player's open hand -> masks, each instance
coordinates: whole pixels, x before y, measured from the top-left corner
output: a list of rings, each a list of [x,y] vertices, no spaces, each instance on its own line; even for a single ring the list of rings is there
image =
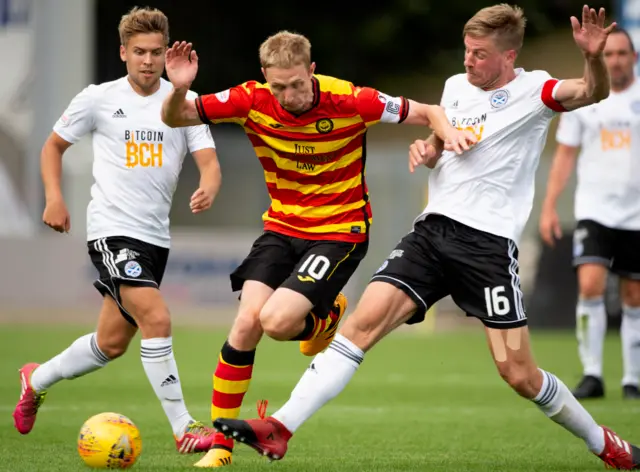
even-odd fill
[[[176,89],[188,89],[191,85],[197,74],[198,68],[198,58],[195,50],[192,49],[192,43],[183,42],[175,42],[173,46],[167,49],[165,56],[165,66],[168,78]]]
[[[58,199],[59,200],[47,201],[42,219],[45,224],[60,233],[67,233],[71,230],[70,216],[64,200]]]
[[[210,208],[213,202],[213,191],[208,191],[202,188],[197,189],[191,197],[190,204],[190,208],[193,214],[199,213],[206,210]]]
[[[548,246],[553,247],[555,246],[555,241],[560,239],[562,236],[562,232],[558,215],[556,209],[551,207],[544,207],[541,216],[539,224],[539,229],[542,239]]]
[[[454,127],[450,127],[443,139],[444,143],[444,149],[448,151],[452,151],[459,155],[468,150],[477,143],[477,139],[474,133],[466,130],[460,130]]]
[[[409,158],[408,162],[409,166],[409,170],[412,174],[418,166],[425,165],[430,168],[434,167],[438,159],[440,154],[434,145],[427,140],[417,140],[412,144],[410,145],[409,152]]]
[[[599,56],[603,52],[606,42],[608,36],[617,24],[614,22],[605,29],[605,9],[601,7],[597,14],[594,8],[589,8],[588,5],[584,5],[582,13],[582,24],[575,16],[570,18],[573,31],[573,36],[577,45],[586,56],[593,57]]]

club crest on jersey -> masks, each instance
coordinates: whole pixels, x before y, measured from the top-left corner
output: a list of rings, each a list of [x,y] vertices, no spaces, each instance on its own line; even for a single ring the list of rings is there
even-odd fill
[[[387,268],[388,264],[389,264],[389,260],[385,260],[382,264],[378,269],[376,272],[376,274],[382,271]]]
[[[509,99],[509,91],[501,89],[492,93],[490,97],[490,103],[493,108],[500,108],[506,105]]]
[[[230,90],[228,89],[223,91],[222,91],[215,94],[215,96],[220,103],[224,103],[227,102],[230,96]]]
[[[579,257],[583,254],[584,250],[584,241],[588,235],[588,230],[585,228],[579,228],[574,231],[573,238],[573,257]]]
[[[636,114],[640,114],[640,101],[638,100],[634,101],[633,101],[630,106],[633,113]]]
[[[316,128],[319,133],[324,134],[328,133],[332,131],[334,127],[334,124],[332,120],[328,118],[324,118],[319,120],[316,122]]]
[[[142,269],[139,263],[133,260],[127,262],[124,268],[124,271],[127,276],[132,277],[138,277],[142,274]]]

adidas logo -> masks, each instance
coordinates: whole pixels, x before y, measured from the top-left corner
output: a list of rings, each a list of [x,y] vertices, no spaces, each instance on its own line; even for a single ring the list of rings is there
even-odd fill
[[[123,111],[122,109],[118,109],[112,116],[114,118],[126,118],[127,116]]]
[[[171,374],[161,383],[161,387],[164,387],[172,384],[176,384],[180,382],[179,381],[173,374]]]

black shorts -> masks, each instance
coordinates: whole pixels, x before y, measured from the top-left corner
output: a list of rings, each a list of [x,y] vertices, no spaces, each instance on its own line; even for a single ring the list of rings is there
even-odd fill
[[[129,237],[112,236],[87,242],[89,255],[98,272],[98,279],[94,282],[94,286],[103,296],[110,295],[117,303],[122,314],[132,325],[137,326],[135,320],[123,307],[119,289],[121,285],[144,286],[159,288],[165,271],[170,249],[157,246]]]
[[[402,239],[370,280],[387,282],[404,291],[417,305],[417,311],[407,323],[411,324],[423,321],[428,308],[446,295],[451,295],[455,303],[470,316],[478,318],[488,327],[502,329],[512,328],[526,325],[527,321],[523,303],[523,296],[520,285],[517,247],[511,240],[472,228],[441,215],[432,214],[415,224],[414,230]]]
[[[575,267],[588,263],[604,265],[613,272],[624,278],[640,280],[640,231],[626,230],[610,228],[592,220],[579,220],[573,235],[573,263]]]
[[[353,274],[368,250],[368,242],[354,243],[335,241],[299,239],[266,230],[254,243],[248,256],[230,276],[233,291],[241,290],[245,281],[250,280],[260,281],[273,289],[285,287],[304,295],[314,306],[314,314],[321,318],[326,317],[333,305],[335,299]]]

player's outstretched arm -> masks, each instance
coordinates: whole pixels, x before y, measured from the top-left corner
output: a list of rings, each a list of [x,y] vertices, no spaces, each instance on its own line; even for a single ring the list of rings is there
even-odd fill
[[[62,165],[63,154],[72,144],[65,140],[53,131],[46,141],[41,152],[41,175],[44,187],[46,205],[43,215],[43,222],[48,226],[58,232],[69,232],[71,227],[70,222],[70,216],[65,203],[61,187]]]
[[[407,116],[403,123],[416,125],[429,126],[434,132],[445,144],[445,149],[454,151],[458,154],[468,150],[478,141],[474,134],[467,131],[459,130],[451,125],[442,107],[438,105],[429,105],[409,100],[409,111]]]
[[[582,25],[575,16],[571,18],[574,40],[584,55],[585,63],[584,77],[577,79],[569,79],[561,82],[554,94],[554,98],[567,110],[572,110],[596,103],[608,97],[609,93],[609,77],[604,61],[603,52],[608,36],[616,26],[615,22],[605,28],[605,8],[600,8],[599,13],[585,5],[582,14]]]
[[[221,170],[215,149],[211,148],[206,148],[192,153],[195,161],[200,173],[200,180],[199,187],[192,196],[190,202],[190,208],[193,214],[199,213],[210,208],[218,193],[221,186]]]
[[[164,123],[171,128],[198,125],[202,123],[199,117],[194,100],[187,100],[186,96],[197,74],[198,66],[198,58],[196,52],[192,48],[192,44],[184,42],[175,42],[173,46],[166,51],[166,69],[167,75],[173,86],[173,90],[164,100],[161,112],[161,118]]]

